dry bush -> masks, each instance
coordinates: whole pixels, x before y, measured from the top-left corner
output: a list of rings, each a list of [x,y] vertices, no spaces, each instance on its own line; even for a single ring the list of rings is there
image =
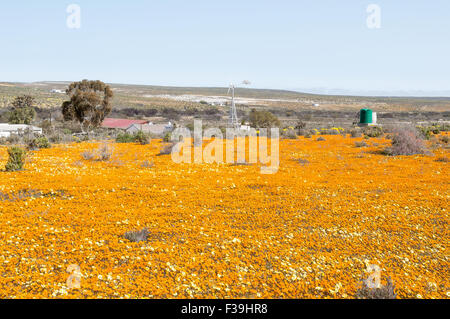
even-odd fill
[[[327,130],[323,130],[319,133],[322,135],[338,135],[341,133],[337,130],[333,129],[325,129]]]
[[[305,159],[299,158],[301,159],[297,159],[297,162],[301,164],[303,166],[304,166],[310,163],[307,159]]]
[[[158,155],[168,155],[172,153],[173,148],[175,145],[175,143],[167,143],[169,144],[165,144],[162,146]]]
[[[108,162],[109,166],[118,168],[121,167],[122,167],[126,164],[123,161],[117,158],[113,158],[115,159],[112,159]]]
[[[82,152],[81,155],[84,160],[93,161],[93,160],[100,161],[109,161],[113,155],[113,151],[107,144],[103,144],[95,151],[91,150]]]
[[[362,282],[362,286],[357,291],[355,297],[358,299],[396,299],[397,297],[395,290],[395,286],[392,281],[391,278],[387,278],[387,284],[380,287],[382,288],[372,288],[368,287],[367,283],[364,279]]]
[[[82,158],[85,160],[93,160],[95,157],[95,155],[93,151],[85,151],[81,153]]]
[[[145,228],[140,231],[130,231],[125,233],[123,237],[126,239],[127,239],[132,242],[136,242],[147,241],[147,238],[149,234],[149,232],[147,228]]]
[[[15,134],[11,134],[10,136],[6,138],[6,141],[10,144],[18,144],[22,142],[22,138],[19,135]]]
[[[364,141],[360,141],[362,142],[355,142],[355,147],[359,148],[364,147],[368,147],[368,144]]]
[[[98,161],[107,161],[111,159],[113,152],[107,144],[103,144],[105,145],[100,146],[98,150],[97,149],[98,157]]]
[[[141,165],[142,168],[152,168],[154,166],[154,162],[152,160],[151,162],[147,160],[146,160],[142,162]]]
[[[436,162],[441,162],[446,163],[450,162],[449,158],[445,157],[440,157],[436,159]]]
[[[361,137],[362,133],[363,132],[359,129],[353,128],[355,129],[351,129],[350,132],[350,136],[353,138]]]
[[[377,137],[381,137],[384,133],[383,129],[381,127],[377,126],[368,126],[370,127],[365,127],[363,130],[363,134],[368,137],[376,138]]]
[[[318,137],[316,141],[325,141],[325,138],[321,137],[319,137],[319,139]]]
[[[384,152],[387,155],[397,156],[400,155],[405,155],[426,154],[427,150],[424,141],[422,137],[416,129],[412,127],[403,127],[395,129],[392,138],[392,146],[385,149]]]
[[[281,138],[286,139],[297,139],[298,137],[295,131],[290,129],[289,130],[283,131],[282,130]]]

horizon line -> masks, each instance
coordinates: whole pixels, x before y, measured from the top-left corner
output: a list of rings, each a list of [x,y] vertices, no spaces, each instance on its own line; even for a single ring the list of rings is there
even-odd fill
[[[273,91],[295,93],[315,96],[344,97],[350,97],[385,98],[429,98],[433,99],[446,98],[450,98],[450,90],[432,90],[434,91],[415,89],[388,89],[384,90],[376,89],[372,90],[362,89],[325,88],[316,87],[316,88],[293,89],[285,88],[274,88],[254,87],[236,86],[237,88],[247,90]],[[112,85],[146,86],[149,87],[174,88],[218,89],[227,89],[229,86],[203,86],[195,85],[191,86],[187,85],[169,85],[133,83],[128,83],[124,82],[120,83],[106,81],[105,83]],[[430,96],[424,95],[404,95],[388,93],[379,95],[351,93],[356,91],[379,92],[405,92],[409,91],[416,92],[448,92],[448,95],[434,95]],[[0,81],[0,83],[15,84],[27,84],[50,83],[71,83],[77,81],[71,80],[40,80],[38,81]],[[348,93],[325,93],[325,91],[350,91]],[[323,93],[316,92],[318,91],[324,91]]]

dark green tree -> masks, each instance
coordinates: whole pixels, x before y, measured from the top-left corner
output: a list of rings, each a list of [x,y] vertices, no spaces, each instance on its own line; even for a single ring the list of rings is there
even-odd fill
[[[113,92],[108,85],[100,81],[95,81],[83,80],[80,82],[71,83],[65,93],[70,97],[70,101],[65,101],[62,105],[62,113],[65,121],[78,121],[83,132],[89,131],[92,128],[100,126],[106,116],[112,111],[112,102]]]
[[[13,110],[9,113],[8,122],[11,124],[31,124],[36,114],[35,110],[33,106],[35,101],[33,97],[29,95],[22,95],[16,97],[13,102]]]
[[[280,123],[277,117],[271,113],[267,111],[258,111],[254,109],[252,109],[249,116],[249,121],[251,126],[255,128],[266,128],[279,127]]]

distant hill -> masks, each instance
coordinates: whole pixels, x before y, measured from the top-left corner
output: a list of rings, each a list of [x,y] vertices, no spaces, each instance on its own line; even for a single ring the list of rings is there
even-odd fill
[[[249,105],[264,106],[272,108],[303,109],[313,109],[313,104],[319,104],[321,109],[340,110],[348,110],[355,109],[365,106],[371,106],[381,111],[434,111],[441,112],[450,110],[450,97],[375,97],[313,94],[284,90],[245,88],[238,87],[235,93],[241,98],[254,99]],[[195,95],[200,96],[227,96],[228,87],[177,87],[121,84],[111,83],[111,87],[115,90],[114,107],[156,108],[197,106],[195,102],[184,101],[184,102],[169,100],[163,96]],[[30,94],[36,97],[39,107],[59,107],[66,98],[65,94],[50,92],[54,90],[65,90],[70,82],[60,81],[44,81],[29,83],[16,83],[0,82],[0,107],[8,106],[14,97],[20,94]]]

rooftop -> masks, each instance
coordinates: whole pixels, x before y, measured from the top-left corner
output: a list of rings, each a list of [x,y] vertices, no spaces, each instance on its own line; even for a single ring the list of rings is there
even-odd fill
[[[132,125],[135,124],[146,124],[150,121],[146,120],[141,120],[123,119],[109,118],[105,118],[101,126],[104,128],[121,129],[126,129]]]

